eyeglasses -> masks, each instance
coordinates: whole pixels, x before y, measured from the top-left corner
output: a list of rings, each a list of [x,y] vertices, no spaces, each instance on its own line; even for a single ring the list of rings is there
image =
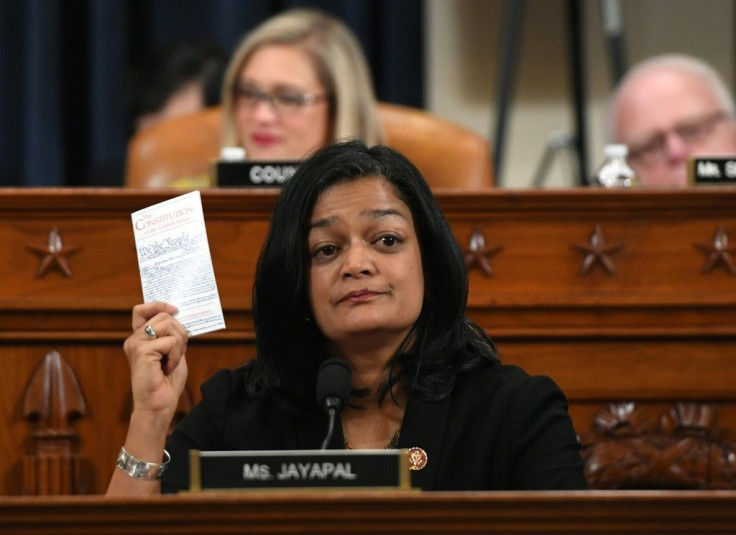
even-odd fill
[[[689,147],[705,140],[712,134],[717,124],[731,117],[721,110],[704,116],[683,121],[664,131],[658,132],[642,143],[630,146],[628,157],[630,161],[635,161],[644,165],[653,165],[666,159],[667,155],[667,136],[671,133],[676,134],[681,141]]]
[[[266,92],[250,85],[236,85],[234,89],[234,99],[236,106],[243,106],[250,109],[256,108],[260,101],[267,101],[278,114],[290,114],[298,112],[306,106],[313,104],[326,99],[326,95],[322,94],[306,93],[291,89],[278,89],[272,92]]]

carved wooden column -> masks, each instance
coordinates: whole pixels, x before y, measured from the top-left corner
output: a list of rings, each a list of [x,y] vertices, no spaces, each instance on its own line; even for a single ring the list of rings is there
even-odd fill
[[[83,494],[85,490],[83,480],[82,457],[72,452],[77,438],[77,433],[71,426],[71,421],[86,414],[85,402],[76,376],[67,362],[63,360],[58,351],[49,352],[36,369],[25,393],[24,406],[24,417],[35,424],[30,437],[33,445],[33,453],[25,456],[23,462],[23,494],[38,495]]]

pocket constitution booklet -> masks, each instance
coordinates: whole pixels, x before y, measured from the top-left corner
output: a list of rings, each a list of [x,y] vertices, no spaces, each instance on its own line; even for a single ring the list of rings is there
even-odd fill
[[[200,191],[194,191],[134,212],[131,217],[134,231],[144,302],[162,301],[178,307],[177,319],[194,336],[224,328],[225,324],[210,254],[200,195]]]

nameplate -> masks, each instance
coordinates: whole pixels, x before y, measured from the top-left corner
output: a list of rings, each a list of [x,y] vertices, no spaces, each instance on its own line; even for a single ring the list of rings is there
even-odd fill
[[[714,184],[731,185],[736,184],[736,156],[729,157],[695,157],[690,160],[690,182],[696,184]]]
[[[408,449],[397,450],[343,450],[231,451],[190,451],[190,491],[289,489],[324,489],[328,488],[349,489],[390,489],[411,490]]]
[[[220,187],[281,187],[291,178],[298,168],[298,161],[251,161],[247,160],[237,161],[223,161],[219,160],[212,163],[213,183]]]

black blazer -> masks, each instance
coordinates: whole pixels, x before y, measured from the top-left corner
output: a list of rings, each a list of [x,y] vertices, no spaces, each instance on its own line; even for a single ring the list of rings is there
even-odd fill
[[[460,377],[450,396],[438,402],[423,401],[415,396],[409,396],[399,439],[399,448],[421,447],[426,453],[428,462],[422,470],[412,472],[412,484],[425,490],[571,490],[586,488],[578,441],[569,416],[564,395],[551,379],[543,376],[530,376],[516,366],[489,365]],[[319,449],[326,433],[327,417],[317,410],[310,416],[295,416],[281,409],[269,398],[250,398],[245,391],[245,369],[220,371],[202,385],[203,400],[179,423],[166,446],[173,459],[162,480],[162,492],[173,492],[188,488],[188,449],[213,450],[278,450]],[[344,449],[343,429],[338,425],[329,448]]]

